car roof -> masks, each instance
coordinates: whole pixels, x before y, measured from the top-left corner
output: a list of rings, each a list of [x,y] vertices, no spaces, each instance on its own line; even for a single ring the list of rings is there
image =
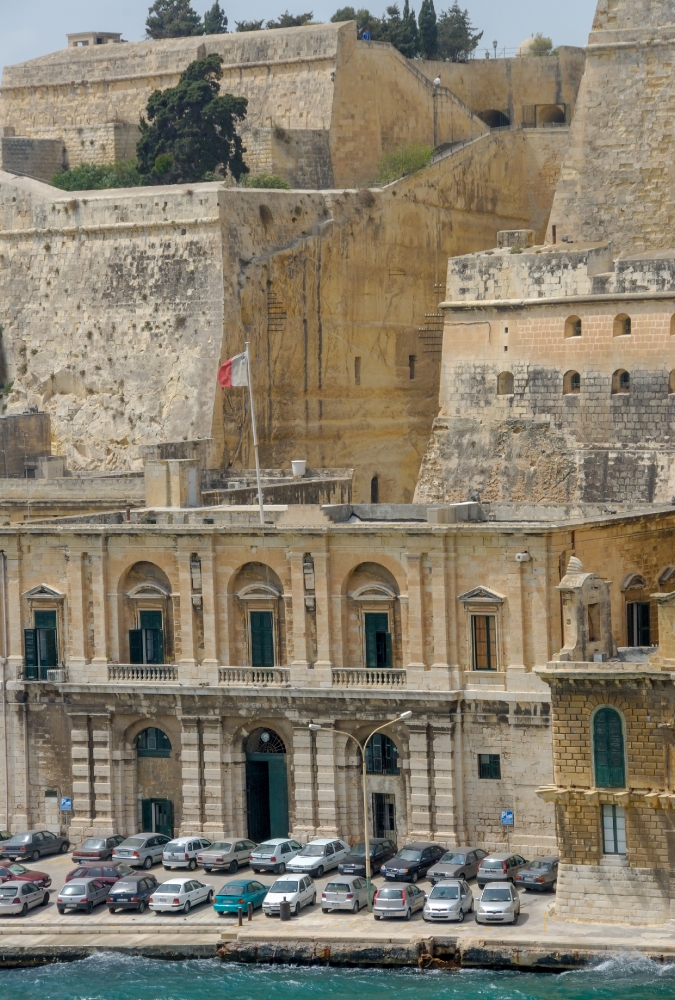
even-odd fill
[[[455,878],[447,878],[441,880],[437,885],[442,886],[453,884],[459,885],[465,882],[465,879]],[[433,887],[436,888],[436,886]]]
[[[342,843],[346,843],[340,839],[342,838],[334,837],[329,838],[315,838],[309,841],[305,846],[314,845],[325,845],[333,843],[338,840]]]
[[[165,883],[160,883],[160,889],[162,884],[186,883],[194,880],[194,876],[190,877],[178,877],[176,878],[172,877],[167,879]]]
[[[240,885],[243,883],[258,881],[260,881],[254,877],[255,876],[245,873],[242,877],[238,879],[232,880],[223,884],[221,890],[227,887],[233,885]]]
[[[550,863],[559,861],[559,855],[548,855],[544,856],[537,856],[527,863],[531,864],[536,861],[543,862],[548,862]]]
[[[512,851],[513,852],[499,853],[489,853],[482,861],[491,860],[506,860],[515,855],[518,852]]]
[[[489,886],[485,886],[483,891],[488,888],[501,887],[514,888],[512,881],[498,881],[496,880],[491,882]]]
[[[185,843],[195,839],[202,839],[202,836],[202,835],[197,834],[189,836],[184,836],[173,838],[169,841],[172,843]],[[208,838],[203,838],[204,839]]]
[[[415,842],[403,845],[398,851],[412,849],[421,850],[425,849],[429,847],[442,847],[442,845],[431,842]]]
[[[13,880],[8,880],[2,885],[11,887],[16,886],[17,888],[25,885],[28,880],[22,879],[15,879]]]
[[[145,871],[141,872],[133,871],[126,875],[121,877],[120,881],[140,880],[148,877],[157,878],[152,872]]]
[[[450,847],[446,848],[446,853],[467,853],[481,849],[475,846],[458,846],[456,847]]]
[[[403,889],[409,887],[409,883],[404,882],[400,881],[392,881],[378,887],[376,887],[378,892],[381,889],[387,889],[392,888]]]
[[[62,888],[65,888],[66,885],[69,886],[80,884],[86,884],[94,881],[98,881],[98,878],[88,877],[78,877],[80,878],[73,879],[66,883]]]
[[[295,838],[290,837],[286,837],[284,838],[274,838],[263,841],[256,845],[258,847],[275,845],[284,843]],[[228,837],[223,839],[229,840],[246,839],[251,839],[249,838]]]
[[[341,874],[336,872],[330,881],[337,880],[348,881],[352,881],[363,878],[363,876],[349,873]]]

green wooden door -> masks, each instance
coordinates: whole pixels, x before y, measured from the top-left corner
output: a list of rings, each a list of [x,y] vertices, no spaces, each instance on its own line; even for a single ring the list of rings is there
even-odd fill
[[[250,616],[251,642],[251,666],[256,667],[274,667],[273,615],[271,611],[251,611]]]
[[[593,728],[595,779],[597,787],[611,788],[615,787],[620,788],[625,787],[625,755],[622,722],[619,714],[614,708],[606,707],[601,709],[594,715]]]
[[[392,662],[391,635],[389,631],[389,617],[387,613],[364,613],[366,648],[366,667],[391,668]]]

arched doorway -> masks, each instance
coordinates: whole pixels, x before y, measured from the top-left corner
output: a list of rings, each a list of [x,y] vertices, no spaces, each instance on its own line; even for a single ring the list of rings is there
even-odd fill
[[[169,837],[173,837],[174,821],[173,801],[163,796],[171,785],[170,777],[172,744],[168,736],[162,729],[151,726],[140,731],[136,738],[136,747],[139,771],[138,775],[141,798],[141,818],[143,831],[163,834]]]
[[[260,727],[251,733],[246,743],[246,778],[248,837],[257,842],[261,842],[270,838],[285,837],[289,835],[288,790],[286,756],[286,747],[281,737],[272,728]]]

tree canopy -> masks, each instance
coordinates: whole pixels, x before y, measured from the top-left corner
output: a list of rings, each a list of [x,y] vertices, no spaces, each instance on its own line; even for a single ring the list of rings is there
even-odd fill
[[[535,56],[547,56],[551,54],[553,49],[552,39],[543,35],[542,33],[537,33],[533,38],[529,46],[528,55]]]
[[[247,98],[220,93],[219,82],[223,74],[222,57],[213,53],[191,63],[184,71],[175,87],[152,93],[147,103],[147,119],[142,117],[140,123],[141,137],[137,145],[138,168],[147,183],[175,183],[199,181],[219,167],[223,173],[229,170],[237,180],[248,171],[243,159],[242,141],[236,130],[237,123],[243,121],[247,112]]]
[[[438,52],[439,58],[446,61],[463,62],[469,59],[483,35],[483,31],[477,33],[471,22],[468,10],[462,10],[456,0],[449,10],[442,12],[437,22]]]
[[[369,32],[371,39],[388,41],[409,58],[420,56],[427,59],[438,59],[446,61],[466,61],[472,55],[484,33],[477,32],[472,24],[467,10],[462,10],[456,0],[448,10],[443,11],[437,16],[433,0],[422,0],[418,20],[409,5],[409,0],[405,0],[402,12],[397,2],[387,7],[383,17],[374,16],[368,9],[359,9],[349,6],[339,8],[331,18],[333,22],[356,20],[358,38],[362,37],[364,32]]]
[[[208,35],[215,34],[227,33],[228,19],[221,7],[220,8],[219,0],[215,0],[213,5],[204,15],[204,34]]]
[[[309,12],[296,15],[291,15],[287,10],[275,20],[268,20],[266,24],[266,29],[276,29],[303,26],[311,22],[313,17],[313,12]]]
[[[419,51],[421,56],[426,59],[436,59],[438,52],[438,38],[437,19],[435,10],[433,0],[423,0],[421,6],[418,20],[419,40]]]
[[[153,39],[161,39],[204,34],[204,29],[200,16],[190,5],[190,0],[156,0],[150,8],[146,22],[146,36]]]
[[[242,21],[235,22],[237,32],[242,32],[263,30],[264,26],[264,19],[260,20]]]

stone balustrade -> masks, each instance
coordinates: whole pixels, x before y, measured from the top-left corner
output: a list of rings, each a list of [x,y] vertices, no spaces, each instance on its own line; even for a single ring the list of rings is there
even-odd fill
[[[406,670],[367,668],[362,669],[332,669],[332,683],[334,687],[349,688],[405,688],[407,675]]]
[[[290,669],[281,667],[219,667],[219,683],[230,685],[261,686],[288,686],[290,682]]]
[[[176,682],[178,678],[178,671],[176,666],[172,664],[108,664],[108,680],[126,682],[132,681],[151,682]]]

